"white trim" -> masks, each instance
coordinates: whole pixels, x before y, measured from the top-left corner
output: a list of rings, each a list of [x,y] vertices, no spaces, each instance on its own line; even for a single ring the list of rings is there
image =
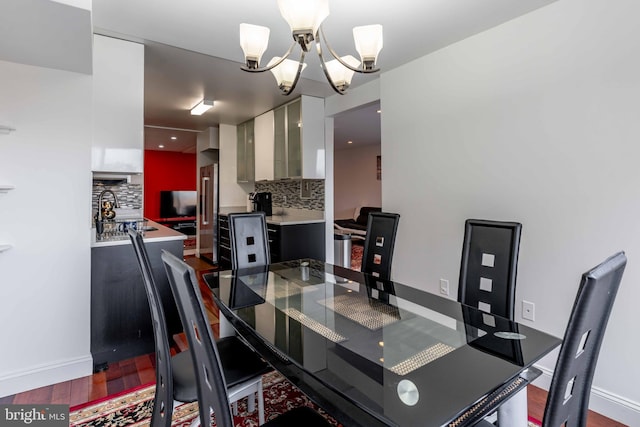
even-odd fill
[[[630,426],[640,425],[640,403],[631,400],[595,386],[593,386],[591,392],[589,404],[589,409],[614,420]],[[533,365],[544,373],[534,381],[532,384],[547,391],[550,387],[553,371],[541,366]]]
[[[81,357],[64,360],[49,364],[39,366],[25,370],[6,373],[0,377],[0,397],[8,396],[25,391],[74,379],[92,374],[93,366],[93,361],[91,355],[87,355]]]

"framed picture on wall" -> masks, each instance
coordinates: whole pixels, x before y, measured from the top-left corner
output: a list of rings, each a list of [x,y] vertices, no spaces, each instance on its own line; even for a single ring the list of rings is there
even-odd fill
[[[381,156],[377,156],[376,160],[377,162],[376,176],[377,180],[381,180]]]

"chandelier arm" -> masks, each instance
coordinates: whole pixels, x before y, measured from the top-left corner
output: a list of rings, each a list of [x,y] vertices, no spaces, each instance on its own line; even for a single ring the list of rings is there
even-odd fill
[[[305,56],[306,52],[302,49],[297,72],[296,76],[289,90],[285,92],[284,91],[285,95],[289,95],[292,93],[296,86],[300,77],[303,68]]]
[[[294,41],[289,48],[281,58],[276,62],[270,66],[266,66],[262,68],[249,68],[245,65],[242,65],[241,68],[244,71],[257,73],[262,72],[269,71],[281,64],[286,59],[290,56],[297,43],[295,40]]]
[[[316,45],[317,52],[320,59],[321,67],[327,80],[334,91],[343,96],[346,92],[345,89],[340,89],[336,86],[331,77],[328,71],[322,52],[322,48],[320,43],[318,42]]]
[[[321,35],[322,39],[326,45],[327,49],[336,60],[341,64],[347,68],[355,72],[366,74],[378,72],[380,68],[369,69],[371,70],[365,69],[357,68],[350,65],[340,58],[340,57],[331,47],[324,33],[322,26],[320,26],[318,31]],[[317,45],[320,41],[319,39]]]

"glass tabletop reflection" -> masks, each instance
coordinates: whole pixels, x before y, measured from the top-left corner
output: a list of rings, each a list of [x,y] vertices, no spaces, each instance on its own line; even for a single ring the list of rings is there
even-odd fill
[[[299,260],[251,269],[213,273],[206,278],[223,313],[244,325],[262,341],[324,386],[337,393],[384,424],[391,425],[446,425],[489,393],[502,387],[559,344],[560,340],[536,330],[412,287],[312,260]]]

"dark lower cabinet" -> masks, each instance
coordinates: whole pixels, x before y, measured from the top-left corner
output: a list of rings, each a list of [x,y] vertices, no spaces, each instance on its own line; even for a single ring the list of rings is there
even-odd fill
[[[218,220],[219,233],[218,234],[219,239],[218,250],[218,262],[219,268],[224,269],[231,269],[231,250],[230,237],[228,217],[227,215],[219,215]]]
[[[267,223],[270,250],[271,262],[280,262],[304,258],[313,258],[321,261],[325,261],[325,223],[312,223],[288,225],[276,225]],[[231,248],[227,215],[219,215],[218,219],[219,231],[219,268],[224,269],[231,269]]]
[[[93,359],[94,371],[104,370],[108,363],[125,359],[155,351],[149,305],[132,244],[91,248],[91,351]],[[166,250],[179,257],[183,257],[183,240],[145,242],[155,282],[160,290],[170,336],[183,330],[161,258],[161,250]]]
[[[325,260],[325,240],[324,223],[309,223],[307,224],[281,225],[267,224],[269,237],[270,253],[272,262],[280,262],[304,258],[311,258],[323,261]]]

